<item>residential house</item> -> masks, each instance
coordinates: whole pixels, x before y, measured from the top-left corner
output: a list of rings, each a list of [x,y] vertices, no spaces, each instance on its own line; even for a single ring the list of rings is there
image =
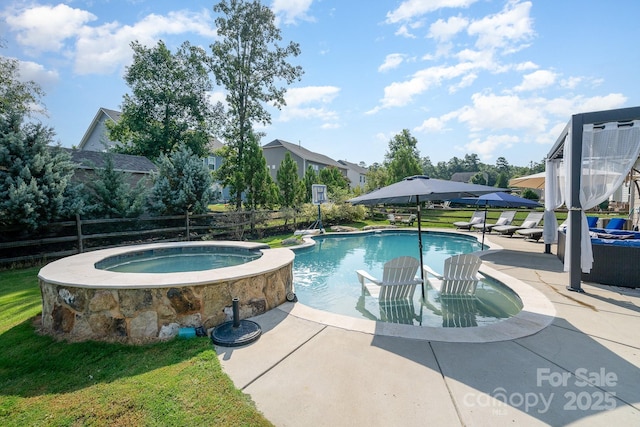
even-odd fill
[[[78,151],[85,152],[104,152],[116,146],[118,142],[112,141],[108,138],[107,122],[117,122],[121,116],[121,112],[101,107],[96,114],[84,135],[78,147]],[[212,171],[217,170],[222,163],[223,159],[214,155],[215,151],[223,147],[223,143],[216,138],[212,138],[209,144],[209,156],[202,159],[203,163]],[[229,199],[229,193],[228,189],[222,187],[219,183],[214,183],[214,190],[217,194],[217,198],[225,200]],[[118,154],[117,157],[123,164],[138,165],[145,169],[138,156],[132,156],[130,161],[124,160],[126,155]],[[87,153],[85,158],[97,159]],[[132,180],[137,182],[140,178],[135,176]],[[97,162],[93,163],[98,165],[103,163]],[[148,159],[147,162],[153,165]]]
[[[455,172],[451,177],[451,181],[458,182],[462,182],[467,183],[471,182],[471,179],[479,172]]]
[[[121,112],[104,108],[101,107],[98,111],[81,140],[78,149],[84,151],[88,151],[103,152],[114,147],[117,143],[109,139],[106,124],[108,122],[117,122],[120,118]]]
[[[210,171],[217,171],[221,166],[224,160],[222,157],[214,154],[219,150],[225,146],[221,141],[214,137],[209,140],[208,149],[209,155],[203,159],[203,161]],[[215,194],[214,198],[219,201],[228,201],[230,198],[230,192],[228,188],[222,186],[219,182],[213,184]]]
[[[274,181],[277,181],[277,172],[288,151],[298,166],[298,175],[301,180],[310,165],[316,173],[328,167],[336,167],[347,180],[347,167],[324,155],[310,151],[299,144],[298,145],[278,139],[276,139],[261,147],[271,176]]]
[[[145,157],[114,153],[109,153],[112,157],[114,165],[114,170],[125,173],[127,177],[127,182],[133,187],[144,177],[149,176],[152,172],[157,170],[156,166],[149,160]],[[85,150],[64,149],[70,153],[73,162],[77,164],[76,170],[74,176],[74,180],[85,183],[94,181],[96,170],[104,168],[107,154],[102,152]]]
[[[345,160],[339,160],[338,162],[347,168],[347,177],[349,181],[349,185],[351,190],[353,190],[358,187],[363,190],[365,189],[366,185],[366,176],[368,172],[368,169],[357,164],[352,163]]]

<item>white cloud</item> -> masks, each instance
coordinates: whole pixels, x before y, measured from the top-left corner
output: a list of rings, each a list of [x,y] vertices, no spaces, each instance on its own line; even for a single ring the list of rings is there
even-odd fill
[[[59,80],[59,73],[55,70],[48,70],[42,65],[35,62],[27,61],[19,61],[20,81],[33,81],[37,83],[46,91],[54,86]]]
[[[590,112],[614,109],[623,107],[627,100],[627,97],[620,93],[614,93],[603,96],[596,96],[584,99],[579,99],[576,103],[576,110],[573,114],[586,112]]]
[[[566,79],[562,79],[559,84],[564,88],[570,89],[574,89],[583,81],[583,77],[577,77],[573,76]]]
[[[314,19],[307,14],[313,0],[274,0],[271,8],[274,14],[284,21],[285,24],[295,24],[297,20],[313,21]]]
[[[514,145],[520,142],[519,137],[512,135],[489,135],[484,138],[477,138],[464,145],[464,148],[467,153],[477,153],[481,160],[485,162],[491,160],[494,156],[495,152],[510,148]]]
[[[539,66],[531,61],[527,61],[525,62],[516,64],[513,68],[517,71],[525,71],[534,70],[539,68]]]
[[[522,91],[531,91],[548,87],[554,84],[557,78],[557,74],[551,71],[547,70],[538,70],[534,72],[523,76],[523,80],[521,84],[515,87],[514,90],[521,92]]]
[[[16,39],[19,43],[35,52],[58,51],[63,48],[65,40],[73,37],[88,23],[98,18],[88,11],[72,8],[64,4],[59,4],[55,6],[35,6],[21,11],[13,15],[5,15],[5,19],[11,30],[17,32]]]
[[[215,37],[216,33],[211,25],[213,21],[206,9],[198,13],[184,11],[170,12],[166,15],[151,14],[132,25],[121,25],[116,22],[109,23],[96,27],[83,27],[79,32],[76,44],[75,72],[79,74],[108,74],[115,71],[130,61],[132,56],[130,45],[131,41],[138,40],[142,45],[153,46],[163,35],[173,35],[187,33],[195,33],[207,37]]]
[[[440,118],[432,117],[425,120],[421,125],[414,128],[414,131],[420,132],[433,133],[441,132],[445,130],[446,122]]]
[[[396,23],[404,21],[409,21],[428,13],[444,8],[465,8],[476,2],[478,0],[405,0],[393,11],[388,12],[386,22],[389,23]]]
[[[446,21],[440,19],[438,20],[430,26],[428,37],[433,38],[441,42],[449,40],[454,36],[465,29],[469,23],[468,19],[457,16],[458,17],[451,17]]]
[[[195,12],[185,10],[170,12],[165,15],[150,14],[131,25],[124,25],[116,21],[94,26],[89,25],[98,18],[88,11],[59,4],[55,6],[35,6],[20,10],[11,9],[4,12],[4,17],[10,29],[16,33],[16,40],[34,53],[47,52],[61,53],[66,57],[73,59],[76,74],[108,74],[117,70],[132,59],[130,42],[136,40],[145,45],[154,45],[161,36],[191,33],[214,39],[216,34],[211,15],[207,9]]]
[[[381,72],[385,72],[398,67],[403,61],[405,57],[405,55],[398,53],[393,53],[387,55],[383,64],[379,66],[378,71]]]
[[[395,33],[394,32],[395,35],[407,38],[411,38],[415,39],[416,37],[415,35],[410,32],[408,26],[406,25],[401,25]]]
[[[474,73],[470,73],[463,76],[458,83],[449,87],[449,93],[454,93],[463,88],[471,86],[478,76]]]
[[[472,131],[489,130],[517,129],[532,132],[544,132],[547,123],[547,119],[538,99],[525,99],[515,96],[506,96],[476,93],[472,97],[473,105],[464,107],[459,111],[458,120],[467,124]]]
[[[340,89],[333,86],[308,86],[310,87],[292,88],[288,89],[285,95],[286,106],[282,110],[278,121],[286,122],[295,119],[319,119],[324,122],[323,127],[336,127],[339,117],[336,112],[325,108],[325,104],[330,104],[339,93]]]
[[[432,67],[418,71],[409,80],[401,82],[395,82],[384,88],[384,96],[381,100],[381,105],[369,111],[369,114],[375,113],[385,108],[398,107],[404,106],[411,102],[414,96],[421,94],[434,86],[440,85],[442,81],[457,78],[473,69],[475,65],[468,63],[461,63],[454,66],[440,66]]]
[[[519,3],[515,2],[508,2],[503,10],[496,14],[487,16],[481,19],[473,21],[468,28],[468,34],[472,36],[477,36],[476,47],[480,49],[500,49],[507,53],[514,52],[526,46],[526,42],[532,39],[535,34],[532,24],[532,20],[530,16],[530,11],[532,4],[528,2]]]

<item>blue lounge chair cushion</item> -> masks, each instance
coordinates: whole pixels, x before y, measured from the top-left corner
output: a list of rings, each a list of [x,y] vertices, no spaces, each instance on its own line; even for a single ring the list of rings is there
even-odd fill
[[[626,219],[622,218],[613,218],[605,225],[605,229],[614,230],[621,230],[624,226],[626,222]]]

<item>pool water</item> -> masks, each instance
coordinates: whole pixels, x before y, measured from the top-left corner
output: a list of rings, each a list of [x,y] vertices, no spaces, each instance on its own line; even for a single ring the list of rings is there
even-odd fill
[[[376,277],[382,277],[384,262],[399,256],[412,256],[419,259],[417,232],[390,232],[377,232],[352,235],[331,235],[314,237],[316,244],[312,247],[296,250],[293,273],[295,292],[300,302],[313,308],[349,316],[387,322],[439,327],[463,327],[478,326],[495,323],[517,314],[522,308],[522,303],[517,295],[509,288],[496,280],[486,277],[479,283],[474,297],[442,297],[427,285],[424,301],[419,285],[416,289],[413,301],[400,301],[381,303],[375,298],[363,295],[355,270],[363,269]],[[453,255],[478,251],[482,247],[474,237],[447,233],[423,232],[423,252],[424,264],[442,273],[445,259]]]
[[[237,266],[255,260],[261,256],[260,251],[254,251],[216,247],[197,247],[174,248],[136,252],[110,257],[96,264],[96,268],[114,272],[129,273],[169,273],[197,271]]]

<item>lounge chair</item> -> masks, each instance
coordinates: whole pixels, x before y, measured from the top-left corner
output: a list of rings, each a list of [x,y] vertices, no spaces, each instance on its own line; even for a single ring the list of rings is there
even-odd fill
[[[398,220],[395,215],[396,214],[387,214],[387,218],[390,224],[395,225]]]
[[[607,223],[604,228],[606,230],[622,230],[624,227],[626,223],[626,219],[622,218],[611,218]]]
[[[461,254],[446,259],[444,265],[444,270],[443,274],[439,274],[428,266],[424,266],[425,280],[431,287],[443,296],[462,296],[473,295],[479,280],[478,271],[482,263],[478,256],[471,254]]]
[[[509,235],[511,237],[518,230],[530,229],[537,228],[539,224],[543,217],[543,212],[530,212],[520,226],[514,225],[494,226],[491,231],[501,234]]]
[[[415,214],[411,214],[409,217],[405,218],[403,218],[400,220],[402,224],[413,226],[414,223],[416,219],[416,215]]]
[[[458,229],[465,229],[470,230],[472,225],[477,224],[485,224],[486,212],[483,210],[479,211],[475,211],[472,215],[469,221],[457,221],[452,224]]]
[[[516,211],[503,211],[500,215],[496,222],[497,223],[490,224],[484,223],[472,224],[471,228],[481,231],[484,229],[484,231],[491,231],[493,227],[497,226],[506,225],[510,225],[515,217]]]
[[[408,299],[413,297],[417,285],[422,283],[422,279],[416,278],[416,273],[420,265],[419,261],[414,257],[403,256],[391,260],[385,263],[383,273],[382,279],[375,278],[363,270],[357,270],[356,273],[361,284],[362,291],[363,295],[368,294],[380,300]]]
[[[525,237],[525,239],[535,240],[537,243],[543,234],[543,228],[537,227],[533,227],[535,228],[529,228],[516,230],[515,233],[521,235]]]

